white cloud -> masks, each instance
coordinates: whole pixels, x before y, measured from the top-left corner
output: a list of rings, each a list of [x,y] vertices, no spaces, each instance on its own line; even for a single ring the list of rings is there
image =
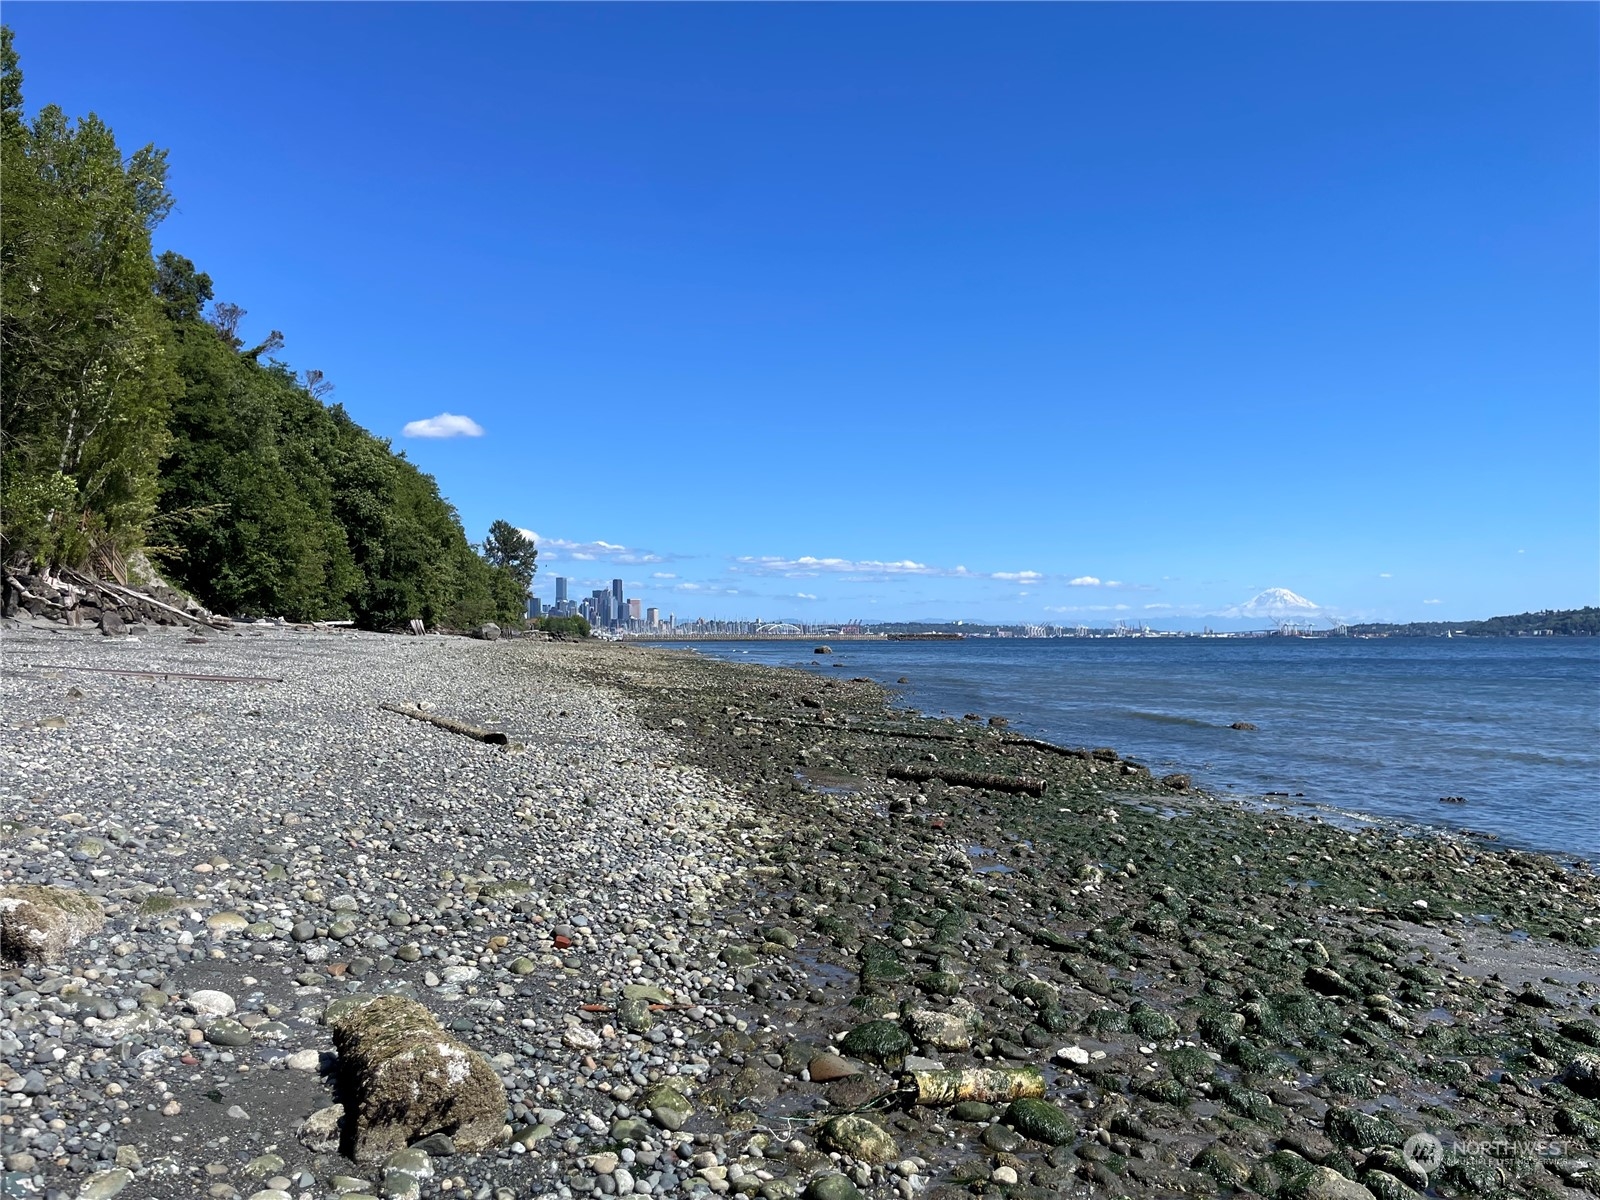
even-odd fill
[[[794,593],[793,598],[804,600],[813,601],[818,599],[818,595],[802,592]]]
[[[672,580],[677,578],[676,574],[669,572],[652,572],[652,578],[662,580]]]
[[[733,571],[795,579],[815,578],[824,575],[852,575],[857,582],[879,582],[902,577],[957,578],[1029,583],[1042,582],[1048,577],[1042,573],[1029,570],[986,573],[973,571],[962,565],[942,567],[910,560],[854,560],[835,557],[802,556],[794,558],[779,556],[740,556],[734,559]]]
[[[695,582],[683,582],[675,585],[672,590],[680,592],[704,595],[719,595],[734,596],[742,594],[738,588],[721,587]]]
[[[1046,606],[1044,611],[1055,613],[1093,613],[1130,611],[1130,605],[1120,603],[1113,605],[1080,605]]]
[[[438,439],[463,436],[470,437],[481,437],[485,431],[477,422],[466,416],[444,412],[434,417],[408,422],[401,431],[405,437]]]
[[[1386,572],[1381,572],[1378,577],[1382,579],[1387,579],[1392,578],[1392,573]]]
[[[1435,599],[1425,599],[1421,602],[1426,605],[1437,605],[1442,603],[1441,599],[1433,598]]]
[[[1095,587],[1102,586],[1102,582],[1099,578],[1089,575],[1085,575],[1069,579],[1069,586],[1080,587]]]
[[[621,565],[637,565],[663,563],[669,560],[669,556],[600,540],[589,542],[579,542],[562,538],[543,538],[529,530],[523,530],[535,539],[542,557],[551,560],[563,559],[587,562],[605,562]]]
[[[1145,610],[1167,610],[1173,607],[1171,604],[1162,602],[1146,604],[1143,606]]]

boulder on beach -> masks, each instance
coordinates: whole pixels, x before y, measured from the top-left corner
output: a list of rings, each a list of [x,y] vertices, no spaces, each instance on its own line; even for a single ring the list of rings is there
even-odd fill
[[[479,639],[492,641],[501,638],[501,628],[493,622],[487,622],[473,630],[472,636]]]
[[[506,1122],[507,1102],[504,1086],[484,1056],[447,1035],[423,1005],[399,996],[382,996],[344,1009],[328,1019],[348,1090],[346,1099],[351,1121],[348,1137],[356,1160],[374,1162],[432,1133],[448,1134],[460,1152],[478,1152],[496,1143]]]
[[[832,647],[824,645],[815,648],[813,654],[823,655],[832,654],[833,652]]]
[[[1257,726],[1249,722],[1243,721],[1236,721],[1229,726],[1230,729],[1238,731],[1253,731],[1257,730]]]
[[[58,962],[64,951],[104,926],[104,913],[98,900],[81,892],[57,887],[30,885],[0,889],[0,957],[13,962],[46,964]]]

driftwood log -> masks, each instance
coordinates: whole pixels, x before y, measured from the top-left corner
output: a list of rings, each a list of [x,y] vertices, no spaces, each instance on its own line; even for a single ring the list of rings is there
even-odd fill
[[[918,782],[937,780],[956,785],[986,790],[1042,796],[1046,787],[1044,780],[970,771],[947,767],[911,765],[890,767],[887,773],[890,778]]]
[[[83,586],[96,588],[133,603],[144,604],[169,614],[193,628],[212,628],[210,623],[180,609],[157,600],[143,593],[101,580],[94,580],[74,572],[77,581]]]
[[[1003,744],[1022,746],[1071,758],[1085,760],[1092,757],[1091,752],[1087,750],[1063,747],[1047,741],[1018,735],[1003,738]]]
[[[485,729],[446,717],[430,713],[414,705],[401,705],[382,702],[380,709],[426,722],[446,730],[489,744],[505,746],[509,744],[508,735],[503,732]]]

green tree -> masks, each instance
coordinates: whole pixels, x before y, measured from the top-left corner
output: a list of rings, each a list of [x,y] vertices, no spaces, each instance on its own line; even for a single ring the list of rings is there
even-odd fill
[[[92,114],[72,123],[56,106],[47,106],[29,125],[22,111],[22,76],[10,29],[0,31],[0,388],[6,400],[0,422],[0,520],[7,556],[80,563],[98,543],[128,549],[137,545],[156,501],[156,470],[166,442],[166,417],[178,384],[171,367],[168,328],[153,288],[157,271],[149,253],[151,232],[170,210],[165,152],[148,145],[124,160],[109,127]]]
[[[492,567],[508,571],[522,586],[525,591],[531,587],[536,570],[537,549],[533,539],[521,530],[504,520],[496,520],[491,525],[482,549],[483,556]]]

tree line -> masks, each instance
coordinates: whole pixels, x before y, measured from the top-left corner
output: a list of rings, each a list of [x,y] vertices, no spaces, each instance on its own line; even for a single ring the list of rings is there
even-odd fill
[[[1600,606],[1570,610],[1549,610],[1463,622],[1418,622],[1403,624],[1375,623],[1349,626],[1350,633],[1396,636],[1440,636],[1450,633],[1472,636],[1517,636],[1540,635],[1567,636],[1600,636]]]
[[[295,619],[352,619],[368,628],[419,618],[431,625],[467,627],[489,620],[520,621],[537,562],[533,542],[506,521],[496,521],[481,547],[468,542],[457,512],[430,477],[326,398],[332,387],[318,370],[296,371],[276,357],[285,339],[276,331],[254,346],[238,336],[244,309],[215,299],[212,279],[177,252],[152,255],[152,234],[171,209],[166,152],[150,144],[124,158],[109,127],[94,114],[72,121],[54,104],[25,120],[19,59],[9,27],[0,32],[0,434],[0,553],[13,566],[106,568],[142,551],[176,584],[216,611]]]

